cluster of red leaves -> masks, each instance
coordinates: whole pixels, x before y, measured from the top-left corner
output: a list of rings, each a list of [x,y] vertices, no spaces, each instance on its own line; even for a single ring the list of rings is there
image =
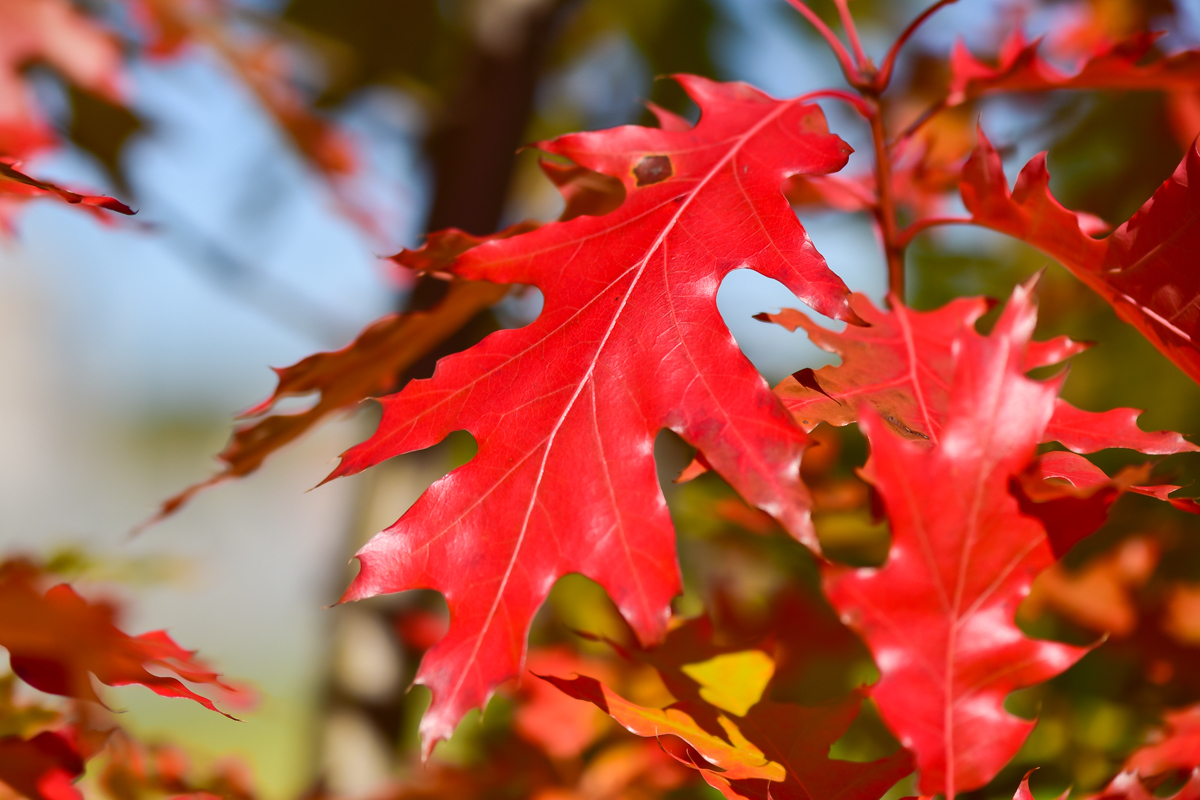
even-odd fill
[[[871,179],[834,177],[850,153],[808,98],[777,101],[746,85],[677,78],[702,112],[695,126],[661,111],[658,129],[633,126],[561,137],[538,146],[573,163],[547,168],[568,202],[561,220],[478,238],[454,231],[431,234],[424,248],[395,257],[401,265],[451,280],[449,298],[429,312],[381,320],[346,350],[312,357],[285,371],[262,413],[287,394],[321,391],[318,405],[300,415],[267,417],[239,432],[224,455],[227,477],[252,471],[264,457],[331,412],[396,384],[405,369],[511,283],[537,286],[546,299],[539,319],[441,360],[434,374],[382,399],[383,419],[373,437],[348,451],[331,477],[348,476],[466,429],[480,446],[474,459],[433,484],[401,519],[358,551],[361,568],[343,600],[420,588],[439,590],[450,607],[449,631],[425,655],[416,679],[433,693],[421,727],[426,752],[504,683],[521,675],[531,618],[561,575],[580,572],[607,590],[644,651],[668,634],[671,598],[680,590],[673,529],[654,468],[653,437],[667,427],[697,449],[697,472],[708,467],[812,552],[820,565],[826,597],[868,646],[882,677],[866,693],[908,753],[871,768],[839,766],[827,758],[828,747],[851,723],[861,696],[819,709],[752,701],[726,706],[660,669],[677,702],[664,709],[632,704],[594,677],[549,679],[567,693],[594,703],[638,735],[683,740],[663,747],[730,797],[838,796],[874,800],[914,763],[923,795],[953,795],[984,786],[1014,757],[1034,725],[1004,710],[1007,695],[1062,674],[1089,649],[1030,637],[1016,625],[1017,608],[1038,576],[1102,525],[1118,496],[1138,492],[1194,514],[1200,505],[1153,481],[1149,465],[1107,475],[1082,455],[1116,447],[1158,456],[1198,450],[1176,433],[1141,431],[1135,410],[1084,411],[1058,398],[1064,377],[1033,381],[1028,371],[1061,363],[1083,347],[1065,338],[1034,342],[1033,283],[1017,287],[990,335],[975,330],[988,301],[970,297],[922,314],[892,295],[886,312],[851,294],[813,247],[788,200],[875,213],[890,259],[921,231],[945,223],[969,223],[1002,231],[1052,255],[1190,376],[1200,381],[1200,290],[1190,265],[1200,227],[1192,185],[1200,154],[1192,145],[1177,170],[1139,212],[1103,240],[1097,219],[1067,210],[1050,195],[1044,154],[1029,162],[1010,191],[998,153],[982,133],[965,163],[936,163],[909,137],[887,147],[876,99],[885,88],[908,30],[879,70],[834,44],[848,78],[864,99],[840,93],[871,122],[880,160]],[[993,67],[957,48],[937,112],[989,93],[1059,89],[1200,89],[1197,54],[1151,55],[1155,37],[1144,35],[1119,44],[1100,42],[1071,73],[1056,70],[1020,38],[1011,38]],[[851,569],[826,560],[810,515],[815,505],[798,467],[817,424],[858,422],[872,453],[862,472],[893,537],[883,566]],[[720,280],[740,267],[777,279],[818,312],[850,324],[835,334],[794,311],[768,316],[842,356],[841,366],[797,372],[772,393],[732,340],[715,307]],[[956,181],[970,218],[924,217]],[[1132,763],[1104,796],[1138,795],[1150,770]],[[917,216],[906,230],[895,231],[897,204]],[[799,0],[792,1],[832,41],[828,28]],[[1172,722],[1171,740],[1186,741],[1185,722]]]
[[[212,700],[190,689],[186,683],[216,688],[229,702],[244,703],[252,697],[247,689],[228,683],[190,652],[181,648],[162,630],[131,637],[115,626],[115,608],[107,603],[87,601],[66,584],[47,586],[50,577],[29,561],[11,560],[0,564],[0,645],[8,651],[12,672],[27,684],[43,692],[72,699],[69,715],[34,705],[21,706],[13,701],[11,677],[4,682],[0,699],[0,722],[9,734],[0,739],[0,781],[31,800],[78,800],[82,797],[71,783],[83,774],[85,762],[99,752],[112,732],[112,726],[103,724],[100,699],[92,680],[111,686],[143,685],[161,696],[187,698],[217,712]]]
[[[154,58],[175,58],[192,47],[206,48],[222,58],[280,126],[300,154],[329,181],[347,214],[368,229],[375,223],[367,212],[355,205],[345,180],[356,168],[356,154],[348,136],[310,108],[291,80],[296,67],[281,37],[260,32],[251,38],[229,5],[221,0],[129,0],[122,9],[141,31],[137,42],[124,42],[100,20],[65,0],[3,0],[0,4],[0,168],[0,226],[10,233],[17,207],[32,199],[48,197],[90,208],[133,214],[125,205],[109,198],[76,193],[29,177],[13,169],[14,165],[60,143],[59,136],[33,101],[24,71],[32,64],[47,65],[78,89],[122,107],[127,104],[130,82],[123,46]]]

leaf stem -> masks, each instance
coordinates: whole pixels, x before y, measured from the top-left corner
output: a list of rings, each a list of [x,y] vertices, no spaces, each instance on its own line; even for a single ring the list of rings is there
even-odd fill
[[[888,52],[882,64],[876,80],[876,86],[878,91],[882,92],[890,83],[899,52],[902,48],[921,26],[935,13],[942,8],[957,2],[959,0],[940,0],[915,17],[897,39]]]
[[[863,78],[854,64],[849,53],[841,42],[833,32],[815,12],[805,4],[804,0],[787,0],[817,31],[826,41],[835,55],[847,80],[852,86],[859,87],[863,82]]]
[[[840,100],[852,106],[862,116],[869,120],[873,112],[868,103],[861,97],[842,90],[828,89],[814,91],[795,98],[800,101],[825,97]]]
[[[905,299],[905,247],[898,237],[895,201],[893,195],[891,163],[891,149],[888,144],[880,101],[877,97],[871,97],[869,102],[872,113],[868,117],[870,123],[875,154],[875,166],[878,203],[874,211],[881,232],[887,263],[889,292],[903,303]]]
[[[853,50],[857,68],[865,75],[870,75],[874,70],[870,60],[865,53],[852,15],[848,6],[848,0],[834,0],[843,26],[846,32]]]

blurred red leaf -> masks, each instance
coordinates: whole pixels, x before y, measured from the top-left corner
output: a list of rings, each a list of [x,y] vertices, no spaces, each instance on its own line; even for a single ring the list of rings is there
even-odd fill
[[[1191,770],[1200,765],[1200,704],[1168,712],[1164,716],[1165,727],[1159,733],[1158,739],[1136,751],[1125,764],[1125,770],[1136,770],[1140,775],[1151,776],[1182,769]]]
[[[517,675],[529,621],[559,575],[578,571],[603,585],[643,642],[654,641],[663,634],[671,597],[679,591],[673,532],[652,459],[654,437],[664,425],[701,449],[712,465],[749,500],[782,521],[795,536],[816,544],[797,467],[806,439],[737,348],[713,302],[722,276],[746,266],[785,283],[814,307],[832,316],[853,320],[843,283],[829,271],[782,195],[782,180],[797,172],[828,172],[844,166],[850,148],[828,132],[820,109],[797,100],[777,101],[743,84],[719,84],[686,75],[679,79],[703,109],[700,123],[686,131],[628,127],[567,136],[540,146],[624,183],[627,200],[605,216],[583,216],[470,249],[445,271],[466,279],[537,285],[545,295],[545,310],[529,327],[495,333],[474,348],[441,360],[434,376],[383,400],[384,418],[374,437],[348,451],[331,477],[353,474],[393,456],[430,446],[455,429],[471,431],[480,445],[475,459],[433,485],[400,521],[360,549],[361,570],[344,597],[348,600],[424,586],[443,592],[451,610],[451,632],[425,655],[416,681],[432,688],[433,701],[421,725],[426,749],[449,734],[466,710],[482,705],[498,684]]]
[[[51,198],[82,207],[104,218],[101,209],[128,215],[136,213],[126,205],[110,197],[76,193],[49,182],[38,180],[18,170],[14,164],[0,158],[0,229],[12,234],[11,218],[15,206],[37,199]]]
[[[1175,90],[1200,88],[1200,51],[1187,51],[1143,62],[1161,33],[1142,32],[1118,42],[1100,43],[1072,73],[1063,72],[1047,61],[1038,52],[1041,40],[1027,42],[1019,29],[1003,43],[996,66],[988,65],[972,55],[961,41],[957,42],[951,56],[950,104],[957,104],[986,93],[1036,91],[1059,89],[1118,90]]]
[[[1200,800],[1200,767],[1192,770],[1186,783],[1174,794],[1168,797],[1163,797],[1146,787],[1138,773],[1133,771],[1125,771],[1116,776],[1103,791],[1092,796],[1087,800]]]
[[[1030,595],[1021,608],[1022,616],[1037,617],[1045,608],[1050,608],[1069,620],[1098,632],[1106,632],[1117,637],[1129,636],[1138,625],[1138,606],[1132,593],[1144,585],[1158,564],[1160,547],[1154,539],[1139,537],[1124,541],[1113,551],[1092,559],[1078,570],[1070,570],[1060,562],[1044,572],[1034,581]]]
[[[1055,561],[1042,524],[1022,514],[1008,482],[1030,465],[1053,412],[1059,382],[1037,383],[1025,377],[1036,314],[1026,286],[1018,286],[990,336],[959,338],[945,421],[935,443],[915,442],[901,437],[874,412],[863,413],[859,422],[872,447],[863,475],[882,496],[894,538],[887,562],[878,569],[828,568],[826,593],[845,621],[865,636],[882,676],[870,691],[886,723],[916,756],[921,794],[953,795],[985,785],[1015,754],[1035,724],[1009,714],[1002,703],[1010,692],[1057,676],[1087,651],[1080,648],[1027,638],[1014,623],[1015,612],[1035,576]]]
[[[41,691],[100,703],[89,675],[110,686],[140,684],[163,696],[189,698],[212,710],[218,710],[209,699],[195,693],[175,677],[154,675],[147,668],[168,670],[188,682],[215,686],[233,699],[248,697],[248,692],[224,682],[209,667],[173,642],[163,630],[131,637],[114,626],[115,611],[111,606],[86,601],[65,583],[43,592],[38,585],[42,578],[29,562],[11,561],[0,566],[0,645],[9,651],[12,669],[20,678]]]
[[[84,773],[84,759],[69,729],[62,732],[44,731],[27,740],[17,736],[0,738],[0,781],[31,800],[82,800],[83,796],[72,783]]]
[[[1087,800],[1197,800],[1200,796],[1200,705],[1166,712],[1164,728],[1154,733],[1156,738],[1132,754],[1127,760],[1121,773],[1115,777],[1105,789]],[[1161,798],[1158,792],[1152,790],[1161,780],[1155,780],[1148,789],[1144,779],[1157,779],[1181,772],[1187,774],[1189,779],[1171,798]]]
[[[610,723],[596,708],[576,702],[536,676],[550,674],[584,674],[607,683],[615,681],[615,672],[610,665],[603,662],[584,658],[565,648],[540,648],[530,652],[514,718],[514,729],[520,736],[537,745],[550,756],[558,759],[577,757],[599,737]]]

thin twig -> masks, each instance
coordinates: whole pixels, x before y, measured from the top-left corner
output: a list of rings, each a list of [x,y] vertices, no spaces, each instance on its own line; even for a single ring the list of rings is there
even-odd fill
[[[891,167],[891,152],[887,143],[882,111],[876,98],[873,102],[872,113],[869,117],[875,153],[876,184],[879,201],[875,214],[882,235],[888,270],[889,292],[901,301],[905,302],[905,262],[904,247],[898,242],[896,210],[893,194]]]
[[[823,97],[841,100],[850,105],[864,117],[869,119],[872,113],[869,105],[861,97],[842,90],[827,89],[814,91],[800,96],[796,99],[801,101]]]
[[[324,347],[341,346],[359,327],[268,273],[252,266],[217,239],[204,231],[176,207],[158,195],[152,205],[161,221],[156,227],[175,240],[176,248],[185,248],[191,252],[181,253],[183,262],[188,265],[227,295],[290,331]]]
[[[940,0],[916,17],[899,36],[888,52],[878,74],[876,81],[877,90],[881,92],[886,89],[890,82],[899,52],[902,48],[914,34],[932,15],[945,6],[958,2],[958,0]]]
[[[871,63],[864,50],[852,15],[849,9],[847,0],[834,0],[843,26],[846,32],[855,56],[857,66],[860,72],[865,75],[871,72]]]
[[[862,77],[844,46],[829,27],[802,0],[787,0],[807,20],[828,43],[839,63],[845,76],[851,84],[856,86],[862,83]]]

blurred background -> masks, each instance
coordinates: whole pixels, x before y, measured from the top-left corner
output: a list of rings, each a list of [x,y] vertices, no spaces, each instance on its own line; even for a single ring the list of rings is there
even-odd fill
[[[236,413],[271,394],[274,367],[348,344],[361,327],[389,311],[428,304],[434,288],[398,278],[380,257],[420,243],[423,231],[455,225],[479,235],[524,218],[553,219],[562,203],[522,145],[569,131],[648,122],[644,99],[694,117],[678,87],[656,77],[684,71],[751,83],[779,97],[842,84],[834,58],[784,0],[148,0],[137,4],[88,0],[71,7],[90,30],[55,29],[60,40],[28,53],[0,38],[0,69],[20,77],[20,101],[36,111],[46,140],[22,154],[27,173],[116,196],[138,209],[137,217],[101,220],[52,201],[0,208],[7,230],[0,241],[0,534],[4,552],[61,557],[82,577],[128,603],[125,628],[135,632],[164,627],[230,674],[257,685],[263,701],[241,724],[133,688],[112,693],[122,724],[144,736],[169,735],[210,760],[232,752],[247,760],[267,798],[293,797],[319,777],[338,795],[367,795],[395,770],[396,747],[411,747],[414,710],[404,705],[401,685],[416,665],[373,606],[330,609],[351,573],[346,561],[360,542],[398,517],[429,483],[465,454],[455,441],[371,475],[342,480],[313,491],[341,451],[371,432],[372,408],[328,423],[270,460],[260,472],[202,494],[180,513],[133,538],[129,533],[163,498],[209,475]],[[949,161],[970,149],[977,118],[1003,152],[1010,177],[1036,151],[1049,149],[1054,191],[1066,204],[1120,224],[1171,174],[1191,136],[1174,100],[1161,94],[1054,94],[967,104],[941,141]],[[1043,331],[1102,342],[1073,366],[1066,396],[1085,408],[1149,407],[1142,427],[1200,433],[1200,391],[1064,271],[1051,267],[1042,283]],[[1170,31],[1157,45],[1164,52],[1200,45],[1200,3],[1184,0],[1061,2],[965,0],[934,17],[904,53],[897,86],[909,98],[933,97],[945,80],[945,56],[958,36],[976,53],[995,53],[1004,34],[1021,26],[1032,37],[1098,18],[1114,37],[1145,27]],[[922,237],[910,253],[910,301],[928,309],[964,293],[1006,297],[1014,283],[1047,265],[1046,258],[994,234],[962,229]],[[796,334],[752,320],[753,314],[799,304],[781,285],[742,271],[722,285],[718,305],[741,347],[772,384],[795,370],[835,361]],[[817,247],[850,286],[880,303],[887,284],[884,261],[867,215],[800,209]],[[1136,714],[1117,700],[1086,709],[1092,741],[1059,746],[1063,783],[1099,781],[1137,725]],[[708,484],[673,492],[690,592],[680,609],[703,609],[713,547],[758,548],[719,543],[700,510],[723,490]],[[855,0],[867,51],[879,56],[925,2]],[[847,172],[870,170],[868,130],[837,104],[823,102],[832,129],[857,149]],[[539,311],[536,291],[509,298],[472,331],[524,324]],[[76,62],[97,35],[111,44],[120,61],[103,81],[86,76]],[[760,552],[737,579],[749,595],[770,583]],[[862,445],[849,442],[842,469],[861,463]],[[661,457],[670,465],[683,456],[665,439]],[[1115,524],[1096,552],[1125,536]]]

